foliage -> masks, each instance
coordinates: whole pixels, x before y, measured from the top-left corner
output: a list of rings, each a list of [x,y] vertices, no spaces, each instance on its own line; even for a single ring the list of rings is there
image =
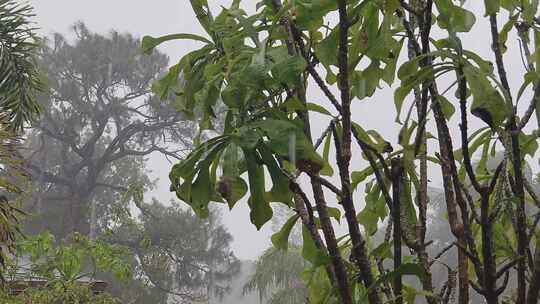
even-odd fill
[[[136,221],[131,217],[123,217],[119,225],[111,230],[107,241],[129,247],[134,254],[135,278],[144,283],[149,291],[155,291],[159,294],[164,296],[159,303],[167,303],[167,299],[174,300],[180,303],[189,303],[208,300],[210,298],[220,299],[230,291],[230,282],[239,273],[240,264],[230,248],[232,237],[220,222],[220,214],[216,211],[212,211],[208,219],[202,220],[197,217],[189,210],[185,210],[175,203],[166,207],[154,200],[150,205],[138,200],[137,204],[142,212]],[[139,291],[133,290],[129,296],[133,300]],[[144,303],[142,297],[137,303]]]
[[[471,293],[478,292],[488,304],[498,303],[505,294],[515,294],[515,303],[537,303],[540,289],[540,250],[537,245],[540,201],[524,174],[525,161],[537,156],[539,130],[530,123],[535,114],[538,122],[540,24],[537,19],[538,1],[485,0],[485,16],[466,9],[474,1],[430,0],[259,1],[252,11],[239,0],[213,14],[206,0],[189,1],[205,34],[199,37],[186,33],[143,39],[143,49],[148,53],[161,42],[177,39],[193,39],[202,46],[184,56],[152,87],[159,96],[176,95],[176,108],[199,123],[199,129],[212,129],[211,120],[220,99],[226,106],[225,126],[216,136],[203,141],[171,169],[171,189],[201,217],[209,216],[209,202],[227,203],[231,209],[246,196],[252,222],[258,230],[273,217],[272,203],[281,203],[294,208],[297,213],[273,242],[284,249],[289,229],[297,220],[303,224],[303,256],[314,265],[308,299],[313,303],[414,303],[421,296],[429,303],[469,302]],[[447,280],[440,286],[433,286],[432,265],[447,251],[434,255],[426,252],[431,240],[427,239],[428,181],[437,174],[442,176],[445,210],[457,253],[452,255],[456,267],[447,266]],[[400,130],[390,139],[353,121],[353,109],[360,100],[378,100],[376,93],[386,86],[394,86],[395,127]],[[520,91],[510,87],[505,59],[509,37],[518,38],[525,68],[512,67],[512,75],[524,76]],[[465,42],[473,29],[490,33],[494,63],[471,50]],[[311,103],[306,92],[308,84],[322,92],[326,103]],[[336,237],[337,224],[330,217],[341,219],[341,213],[347,221],[347,235]],[[388,222],[383,243],[372,243],[371,236],[378,232],[382,222]],[[365,206],[359,213],[355,189],[363,189]],[[328,128],[312,128],[315,118],[325,117]],[[505,156],[494,166],[488,166],[499,151]],[[422,287],[417,290],[406,284],[411,277]],[[525,105],[517,103],[527,95],[531,98]],[[363,161],[350,162],[360,152]],[[461,126],[457,131],[450,128],[455,122]],[[473,157],[481,158],[476,166],[472,164]],[[339,201],[339,210],[328,203]],[[312,191],[304,191],[306,179]],[[488,28],[476,21],[484,18]],[[433,124],[435,135],[427,128]]]
[[[33,26],[30,21],[32,15],[32,7],[28,5],[21,5],[11,0],[1,0],[0,5],[0,21],[2,25],[0,32],[0,68],[2,72],[0,76],[0,106],[2,110],[2,120],[10,130],[21,131],[25,123],[34,119],[39,112],[39,106],[35,99],[36,90],[41,88],[41,78],[36,61],[36,55],[38,51],[39,45]]]
[[[20,165],[21,160],[16,150],[19,145],[19,134],[25,125],[36,117],[39,112],[39,107],[35,99],[36,91],[41,88],[41,80],[35,60],[38,50],[38,42],[30,21],[32,14],[32,8],[28,5],[21,5],[11,0],[1,0],[0,5],[0,23],[2,27],[0,31],[0,80],[0,212],[0,229],[1,233],[0,244],[0,278],[3,279],[3,270],[7,256],[13,249],[16,238],[20,231],[18,226],[20,217],[22,212],[18,209],[15,200],[20,197],[26,177]]]
[[[2,299],[7,303],[38,303],[42,304],[65,303],[119,303],[113,297],[106,293],[95,295],[90,286],[96,279],[96,274],[100,271],[110,272],[120,279],[125,280],[131,276],[131,267],[125,261],[129,252],[127,248],[116,245],[111,245],[102,241],[92,241],[82,235],[74,234],[68,240],[57,242],[51,234],[45,233],[28,238],[18,243],[17,254],[13,261],[8,272],[8,288],[2,291]],[[13,286],[19,282],[30,282],[32,281],[41,281],[46,282],[41,286],[25,288],[20,294],[14,296],[10,295],[9,286]]]

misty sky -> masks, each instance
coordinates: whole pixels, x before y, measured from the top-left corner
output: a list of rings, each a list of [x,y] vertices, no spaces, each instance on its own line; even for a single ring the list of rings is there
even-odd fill
[[[202,33],[198,25],[187,0],[51,0],[32,0],[28,2],[35,7],[35,19],[42,34],[48,35],[54,32],[68,34],[70,26],[77,21],[84,21],[91,31],[104,34],[113,29],[122,32],[129,32],[137,36],[150,35],[156,36],[179,32]],[[395,123],[395,109],[393,105],[393,89],[387,88],[377,93],[373,98],[353,102],[354,120],[366,128],[376,129],[389,141],[396,143],[399,125]],[[246,204],[240,204],[231,212],[223,211],[223,221],[234,237],[233,249],[240,258],[253,259],[269,246],[270,223],[266,225],[260,233],[250,224]],[[489,30],[483,17],[483,1],[468,1],[467,7],[477,12],[478,22],[482,25],[474,29],[470,36],[464,39],[465,48],[476,51],[492,61]],[[168,173],[171,165],[162,158],[153,156],[150,160],[149,167],[152,171],[152,176],[160,179],[157,190],[150,194],[155,196],[165,203],[173,197],[168,190]],[[510,83],[515,93],[521,84],[522,66],[516,37],[510,37],[508,42],[509,50],[506,55],[509,72]],[[169,56],[172,64],[188,51],[196,47],[196,43],[183,41],[168,43],[158,48]],[[328,105],[317,89],[311,86],[309,92],[310,101],[324,105]],[[318,116],[313,118],[314,135],[326,127],[326,118]],[[352,164],[357,171],[368,165],[356,152]],[[209,0],[214,9],[231,2],[222,0]],[[438,173],[434,172],[430,186],[437,187],[440,181]],[[457,125],[454,121],[451,125],[454,139],[459,137]],[[257,1],[249,0],[244,3],[251,11]],[[477,127],[482,124],[472,117],[471,127]],[[361,196],[362,191],[357,191],[357,201],[362,201]],[[435,133],[433,125],[429,125],[427,130]],[[521,102],[525,107],[528,102]],[[531,121],[532,126],[537,122]],[[385,88],[387,84],[380,84]],[[524,100],[528,100],[526,94]],[[440,86],[445,89],[445,85]]]

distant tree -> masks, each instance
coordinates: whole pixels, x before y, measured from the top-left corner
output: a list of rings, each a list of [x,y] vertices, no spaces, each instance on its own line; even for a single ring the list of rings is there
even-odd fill
[[[2,277],[7,252],[12,250],[17,234],[17,229],[20,213],[13,202],[14,198],[21,194],[24,177],[20,166],[20,159],[16,149],[20,143],[18,136],[25,125],[39,114],[39,106],[35,99],[35,92],[41,88],[40,73],[35,59],[39,48],[38,41],[32,24],[29,19],[32,15],[32,8],[27,5],[20,5],[16,1],[6,0],[0,0],[0,138],[0,213],[3,217],[0,221],[0,277]]]
[[[296,222],[289,235],[287,250],[280,249],[273,247],[266,249],[262,255],[256,259],[254,272],[250,276],[243,288],[243,294],[257,293],[261,302],[272,304],[277,303],[300,304],[305,303],[307,296],[307,289],[302,279],[302,273],[307,267],[308,263],[303,259],[301,250],[302,240],[302,226]],[[291,209],[284,205],[275,207],[272,222],[272,229],[274,236],[273,241],[277,237],[282,227],[295,212]]]
[[[243,290],[244,294],[255,292],[258,293],[261,302],[272,304],[299,304],[306,303],[307,295],[307,289],[302,277],[302,272],[306,269],[307,263],[303,258],[301,254],[301,247],[292,246],[286,251],[270,247],[257,259],[255,267],[255,272],[244,286]]]
[[[71,43],[58,33],[46,44],[40,58],[40,62],[47,74],[49,90],[39,98],[44,113],[30,134],[26,156],[26,165],[35,184],[35,191],[27,207],[34,216],[25,229],[32,233],[50,229],[58,238],[76,231],[94,238],[110,219],[112,202],[120,200],[122,194],[132,182],[143,183],[149,188],[152,184],[147,177],[143,158],[155,152],[174,158],[180,158],[182,149],[190,145],[193,129],[189,123],[185,123],[170,103],[157,100],[150,92],[150,85],[167,67],[167,57],[159,52],[149,56],[142,56],[138,40],[131,35],[112,32],[107,36],[91,33],[83,23],[73,26],[75,40]]]
[[[148,286],[148,290],[130,291],[128,297],[134,299],[136,294],[142,297],[134,303],[147,303],[145,299],[146,294],[151,293],[157,295],[155,303],[166,303],[173,299],[179,303],[200,303],[197,301],[207,301],[212,298],[221,298],[230,291],[231,279],[239,273],[240,267],[239,261],[234,255],[230,247],[232,237],[220,222],[219,212],[212,211],[208,219],[202,220],[196,216],[189,210],[182,209],[177,203],[166,207],[155,201],[151,204],[146,204],[137,221],[130,220],[115,228],[111,237],[111,241],[129,247],[133,251],[136,262],[136,277]]]

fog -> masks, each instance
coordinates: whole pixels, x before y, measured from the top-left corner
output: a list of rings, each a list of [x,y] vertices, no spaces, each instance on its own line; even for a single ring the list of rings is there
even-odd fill
[[[106,33],[112,29],[122,32],[128,32],[141,37],[145,35],[159,36],[172,33],[203,33],[197,22],[188,1],[166,0],[145,1],[121,0],[96,0],[92,1],[76,0],[33,0],[29,2],[35,7],[35,19],[43,35],[49,35],[54,32],[69,34],[71,26],[77,21],[84,21],[91,30],[98,33]],[[255,259],[266,248],[270,245],[269,239],[270,231],[267,225],[259,232],[246,220],[249,211],[245,203],[239,205],[231,212],[223,211],[223,221],[234,237],[233,246],[237,255],[244,259]],[[367,128],[377,129],[385,137],[396,143],[397,138],[391,138],[397,134],[398,126],[394,123],[395,109],[388,100],[393,100],[393,88],[388,88],[378,91],[374,97],[361,101],[356,101],[353,106],[353,114],[356,121]],[[148,166],[152,171],[152,176],[159,179],[158,188],[148,195],[157,197],[160,201],[164,202],[175,198],[169,191],[169,183],[167,175],[171,166],[164,158],[155,155],[150,157]],[[491,56],[490,36],[485,34],[489,29],[485,18],[478,18],[477,22],[482,24],[463,40],[468,49],[478,51],[480,55]],[[164,44],[158,48],[170,57],[170,64],[174,64],[182,55],[197,47],[197,42],[182,40]],[[509,48],[506,58],[508,65],[513,68],[522,69],[517,37],[511,37],[508,44]],[[325,117],[314,115],[313,133],[318,134],[326,126]],[[313,87],[308,92],[313,102],[325,104],[326,100],[319,90]],[[483,1],[468,1],[466,7],[482,15]],[[519,87],[522,80],[519,73],[510,73],[510,85],[514,88]],[[434,176],[431,180],[431,186],[440,187],[440,172],[433,172]],[[231,3],[228,1],[209,0],[210,5],[214,8]],[[452,128],[453,138],[459,138],[457,123]],[[249,1],[242,5],[247,9],[253,9],[254,3]],[[472,122],[472,127],[479,127],[482,123],[477,119]],[[428,131],[435,133],[432,122],[428,127]],[[353,161],[358,162],[362,161],[358,155]],[[521,110],[527,105],[522,103]]]
[[[34,20],[40,34],[52,40],[55,33],[63,34],[69,41],[75,39],[72,27],[78,22],[83,22],[89,31],[106,36],[112,31],[131,34],[138,38],[148,35],[155,37],[175,33],[192,33],[204,35],[188,1],[184,0],[42,0],[31,0],[27,3],[34,7]],[[236,204],[234,209],[229,210],[225,204],[217,208],[221,215],[221,221],[232,237],[232,249],[240,264],[243,281],[255,266],[253,262],[272,246],[271,236],[277,229],[268,221],[259,232],[250,221],[250,211],[246,197]],[[398,82],[391,87],[381,81],[380,87],[372,97],[352,101],[352,119],[366,129],[375,129],[396,148],[398,145],[398,136],[401,125],[396,122],[396,110],[393,101]],[[181,202],[170,189],[169,172],[174,164],[159,151],[146,156],[146,165],[150,178],[157,181],[155,189],[145,194],[145,201],[154,198],[167,206],[177,206],[170,201],[181,203],[181,208],[173,211],[180,214],[190,207]],[[465,6],[477,15],[477,24],[471,32],[464,35],[463,42],[466,49],[474,51],[487,60],[494,61],[488,22],[484,15],[484,1],[468,1]],[[524,68],[518,37],[509,35],[505,59],[509,72],[509,82],[515,96],[523,81]],[[199,43],[189,40],[175,40],[160,45],[157,49],[169,57],[168,66],[175,65],[183,55],[200,47]],[[434,201],[442,201],[442,179],[439,165],[430,164],[428,189]],[[431,211],[429,221],[438,223],[434,235],[441,238],[441,243],[433,246],[443,246],[450,236],[447,222],[440,220],[447,217],[445,210]],[[310,82],[307,89],[307,100],[333,110],[332,106],[317,86]],[[314,113],[310,116],[314,138],[326,129],[330,120],[328,116]],[[353,147],[351,166],[357,171],[369,166],[359,148]],[[361,184],[353,195],[357,212],[362,210],[365,205],[365,185]],[[451,136],[457,144],[460,140],[459,119],[454,119],[449,123]],[[452,73],[439,80],[439,89],[443,91],[452,84],[456,76]],[[522,115],[528,104],[533,92],[525,92],[517,111]],[[241,297],[242,284],[235,280],[233,298],[229,298],[227,303],[232,303]],[[217,0],[208,0],[210,7],[216,11],[222,6],[227,6],[233,1]],[[480,119],[470,116],[469,130],[476,130],[485,125]],[[299,181],[308,196],[312,196],[308,177],[303,176]],[[211,226],[201,233],[211,239],[226,235],[217,234]],[[540,165],[537,159],[525,158],[533,172],[538,172]],[[330,190],[325,189],[331,207],[339,206],[336,197]],[[349,232],[344,219],[336,230],[338,237]],[[427,122],[427,132],[437,135],[434,119]],[[242,1],[245,10],[253,11],[257,1]],[[525,131],[530,132],[538,125],[534,115]],[[437,150],[439,142],[431,141],[427,143],[431,152]],[[327,179],[338,185],[340,180],[335,167],[335,175]],[[171,238],[184,232],[176,230],[171,226]],[[281,225],[290,214],[282,210],[285,214],[279,219]],[[327,21],[331,24],[336,24],[336,16],[332,15]],[[446,274],[441,272],[436,274],[439,283]],[[448,34],[435,32],[433,36],[441,38]],[[334,147],[329,157],[335,164]],[[337,86],[332,86],[331,91],[338,96]],[[194,223],[187,221],[180,224],[187,227]],[[165,217],[170,214],[156,207]],[[169,222],[164,219],[163,224],[176,224],[173,220]],[[135,238],[139,244],[148,240]],[[405,46],[400,55],[405,59]],[[380,232],[374,238],[384,238]],[[152,228],[151,219],[145,224]],[[472,159],[476,161],[479,155],[475,154]],[[249,301],[256,301],[253,296]],[[122,239],[123,235],[119,234],[118,238]],[[282,257],[284,261],[289,257]]]

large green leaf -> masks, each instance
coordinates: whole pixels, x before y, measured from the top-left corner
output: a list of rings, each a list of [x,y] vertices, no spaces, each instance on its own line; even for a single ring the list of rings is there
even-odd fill
[[[435,3],[440,14],[437,18],[440,27],[454,33],[459,32],[469,32],[476,21],[474,13],[452,3],[452,1],[444,0],[436,0]]]
[[[289,236],[296,223],[300,216],[296,214],[287,220],[287,221],[283,226],[280,231],[272,235],[271,240],[275,248],[282,250],[286,250],[288,249],[289,241],[288,243]]]
[[[366,203],[364,209],[356,216],[359,222],[370,236],[375,234],[377,232],[379,220],[384,220],[388,214],[386,203],[383,196],[382,197],[380,189],[377,185],[373,186],[368,185],[365,190],[366,193],[365,202]]]
[[[210,178],[209,167],[201,169],[196,179],[192,185],[191,191],[191,199],[190,204],[193,209],[198,216],[202,218],[208,217],[209,213],[208,205],[213,196],[214,186]]]
[[[277,119],[265,119],[250,124],[250,126],[258,128],[266,134],[269,140],[265,143],[274,153],[290,161],[294,161],[296,166],[303,171],[318,172],[324,167],[325,161],[320,155],[318,155],[310,141],[306,137],[301,127],[295,122],[287,120]]]
[[[260,153],[263,162],[266,166],[272,180],[272,187],[270,191],[266,195],[266,200],[272,202],[281,202],[291,206],[292,203],[292,198],[293,194],[289,187],[289,181],[288,177],[284,175],[282,170],[274,157],[268,149],[264,145],[260,145],[258,149]]]
[[[380,80],[383,76],[383,71],[380,67],[380,63],[378,60],[374,60],[365,70],[361,71],[355,71],[352,75],[352,93],[359,99],[363,99],[367,97],[371,97],[375,92],[378,87]]]
[[[323,17],[332,11],[337,9],[337,4],[335,0],[305,0],[301,1],[295,1],[294,4],[293,9],[295,13],[295,20],[297,25],[302,29],[315,30],[319,28],[323,23]]]
[[[497,89],[493,87],[486,74],[477,68],[470,65],[466,65],[463,70],[473,97],[473,102],[471,106],[471,110],[472,114],[480,118],[491,127],[498,127],[509,116],[509,111],[504,99]]]
[[[319,43],[315,46],[315,50],[317,57],[321,62],[325,66],[329,67],[333,65],[337,65],[337,52],[338,48],[336,46],[338,43],[338,35],[340,29],[336,28]]]
[[[242,178],[238,177],[233,177],[225,176],[221,178],[218,184],[218,188],[217,190],[222,197],[226,200],[230,209],[232,209],[238,201],[244,197],[248,190],[248,187],[246,183]]]
[[[291,85],[295,85],[299,84],[301,78],[300,77],[301,73],[303,73],[307,65],[307,64],[303,57],[296,55],[282,60],[273,66],[271,70],[273,75],[276,80],[280,83]]]
[[[272,218],[273,212],[268,201],[265,198],[265,181],[264,170],[255,151],[253,150],[244,149],[244,154],[248,171],[249,185],[251,195],[248,202],[250,209],[250,216],[251,222],[255,225],[258,230],[260,230],[262,226]]]
[[[153,50],[156,47],[160,44],[167,41],[176,40],[191,40],[198,41],[206,43],[212,43],[211,41],[199,35],[182,33],[172,34],[158,37],[146,36],[143,37],[141,45],[142,49],[145,54],[150,54]]]

